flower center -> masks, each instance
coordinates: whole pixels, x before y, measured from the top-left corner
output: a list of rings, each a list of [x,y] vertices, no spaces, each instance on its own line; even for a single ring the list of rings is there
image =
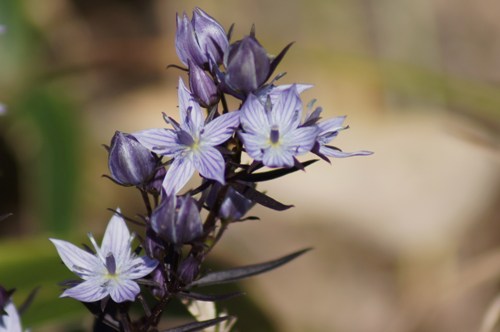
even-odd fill
[[[272,145],[277,145],[277,142],[278,144],[280,138],[279,129],[277,125],[273,125],[271,128],[270,136],[270,140]]]
[[[106,267],[108,271],[109,275],[114,276],[116,273],[116,261],[112,253],[109,253],[106,257]]]

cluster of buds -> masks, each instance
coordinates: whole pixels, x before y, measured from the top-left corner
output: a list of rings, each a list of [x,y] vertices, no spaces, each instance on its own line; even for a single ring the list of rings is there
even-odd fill
[[[195,300],[218,301],[238,294],[206,295],[196,290],[204,286],[231,282],[277,268],[307,251],[301,250],[274,260],[224,271],[204,273],[202,264],[229,226],[237,222],[258,218],[245,216],[256,203],[278,211],[291,208],[257,189],[259,182],[272,180],[305,168],[318,160],[299,161],[298,157],[312,153],[327,161],[331,158],[371,154],[367,151],[346,153],[328,144],[347,126],[343,125],[345,117],[321,120],[321,109],[309,104],[305,116],[300,94],[313,86],[304,84],[274,85],[278,78],[270,78],[292,44],[287,45],[276,57],[270,56],[257,39],[253,26],[249,35],[235,42],[230,42],[230,34],[216,20],[197,7],[191,19],[185,14],[177,16],[176,51],[189,76],[188,87],[180,76],[178,82],[179,121],[164,113],[163,118],[168,126],[143,130],[129,134],[116,131],[108,149],[110,178],[119,185],[138,188],[146,208],[139,221],[127,217],[117,210],[109,223],[100,248],[90,234],[93,251],[88,247],[83,250],[65,241],[52,239],[65,265],[81,278],[81,282],[68,284],[62,295],[72,297],[85,303],[97,318],[96,324],[103,324],[125,331],[148,331],[156,328],[169,301],[178,298],[189,307]],[[226,326],[231,317],[216,315],[210,319],[178,327],[171,331],[193,331],[215,325]],[[144,316],[133,322],[127,312],[130,301],[142,301]],[[132,246],[134,237],[127,228],[125,220],[139,224],[141,232],[137,238],[141,240],[135,250]],[[185,186],[196,172],[202,178],[197,187],[185,191]],[[240,109],[228,109],[227,97],[240,100]],[[251,162],[243,163],[245,153]],[[146,255],[139,256],[141,249]]]

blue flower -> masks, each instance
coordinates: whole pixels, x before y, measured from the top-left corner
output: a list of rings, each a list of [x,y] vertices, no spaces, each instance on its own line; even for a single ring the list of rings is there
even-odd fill
[[[319,129],[314,126],[301,126],[302,104],[296,85],[292,85],[286,89],[281,90],[279,94],[269,97],[264,105],[255,95],[250,94],[241,109],[241,124],[243,131],[239,132],[246,151],[251,157],[269,167],[292,167],[295,163],[295,157],[306,153],[314,147]]]
[[[122,217],[115,213],[109,222],[105,232],[101,247],[98,246],[93,236],[89,234],[90,240],[97,254],[92,254],[66,241],[55,239],[50,239],[55,246],[64,264],[84,281],[77,285],[64,291],[60,297],[71,297],[83,302],[94,302],[102,299],[109,295],[114,302],[119,303],[126,301],[134,301],[140,291],[140,287],[134,280],[144,277],[152,272],[159,262],[146,256],[138,257],[132,252],[131,247],[134,235],[131,235]]]
[[[225,163],[222,154],[215,148],[230,139],[239,124],[240,112],[237,111],[221,115],[207,123],[202,110],[180,78],[178,90],[180,116],[181,120],[180,124],[168,117],[164,117],[175,129],[169,129],[161,128],[144,130],[133,134],[139,142],[156,154],[174,158],[163,181],[163,187],[168,195],[175,194],[185,185],[196,169],[204,178],[215,180],[224,184]]]

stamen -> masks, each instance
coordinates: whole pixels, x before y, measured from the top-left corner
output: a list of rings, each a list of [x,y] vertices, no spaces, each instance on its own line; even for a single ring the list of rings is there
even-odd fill
[[[92,233],[90,233],[89,231],[88,236],[95,250],[97,255],[101,260],[104,263],[106,263],[106,259],[103,256],[100,249],[95,240]]]
[[[270,139],[271,143],[275,144],[278,143],[280,137],[279,133],[279,129],[277,125],[273,125],[271,129],[270,135]]]
[[[106,257],[106,267],[109,273],[109,274],[114,275],[116,274],[116,262],[114,257],[112,253],[109,253]]]

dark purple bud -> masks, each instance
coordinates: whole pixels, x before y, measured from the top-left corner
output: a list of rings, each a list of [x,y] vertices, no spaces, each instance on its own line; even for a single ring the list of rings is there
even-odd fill
[[[166,169],[162,167],[158,169],[157,170],[155,174],[148,184],[146,188],[148,192],[151,192],[157,195],[161,194],[162,185],[164,178],[166,174]]]
[[[191,22],[185,13],[181,16],[177,15],[176,48],[177,54],[184,65],[189,66],[190,62],[201,67],[209,64],[210,60],[217,64],[221,64],[224,53],[228,47],[229,43],[225,32],[222,26],[210,16],[197,7],[193,13],[193,18]]]
[[[237,92],[247,95],[256,90],[265,83],[270,74],[271,68],[271,60],[268,56],[266,51],[253,36],[248,36],[231,45],[225,59],[226,74],[224,80],[225,84],[231,89]]]
[[[179,271],[179,277],[182,282],[186,285],[190,284],[197,276],[199,272],[200,262],[199,260],[191,255],[189,255],[180,265],[178,269]]]
[[[154,287],[153,286],[152,291],[153,295],[158,298],[163,298],[167,293],[166,285],[165,284],[165,280],[161,266],[159,266],[151,273],[152,277],[152,280],[158,285]]]
[[[202,69],[196,65],[191,65],[193,66],[189,66],[189,80],[190,88],[197,102],[203,107],[207,108],[218,103],[219,99],[219,95],[217,87],[214,82],[212,78]]]
[[[158,166],[158,159],[146,148],[142,145],[131,135],[117,131],[113,137],[111,142],[111,146],[109,150],[108,164],[111,176],[115,181],[123,185],[134,185],[138,186],[148,183],[152,177]]]
[[[246,198],[231,187],[230,186],[219,210],[218,216],[222,219],[229,222],[236,221],[242,218],[256,203]],[[207,204],[211,209],[214,205],[216,200],[222,186],[216,182],[212,187],[206,201]],[[253,184],[248,184],[254,187],[256,186]]]
[[[157,259],[158,261],[162,261],[164,257],[165,253],[165,249],[157,235],[152,229],[148,228],[148,229],[146,233],[146,238],[144,242],[144,246],[147,256]]]
[[[151,227],[161,239],[171,244],[179,246],[183,244],[188,243],[199,237],[203,233],[202,223],[198,208],[192,196],[179,197],[178,199],[175,195],[167,196],[163,194],[163,198],[158,206],[153,212],[151,218]]]
[[[213,18],[198,7],[193,11],[193,22],[194,28],[200,47],[214,63],[222,65],[224,54],[229,46],[229,42],[224,28]]]

